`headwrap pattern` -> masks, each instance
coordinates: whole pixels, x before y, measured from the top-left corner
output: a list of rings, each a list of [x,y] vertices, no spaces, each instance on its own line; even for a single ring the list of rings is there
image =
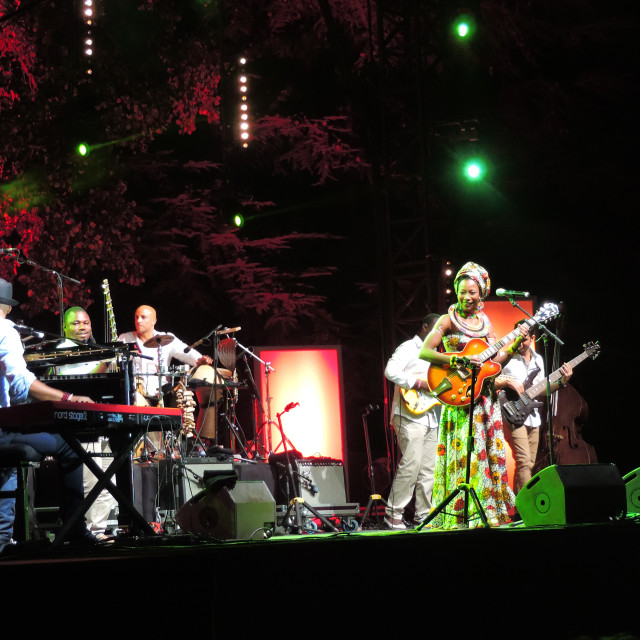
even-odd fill
[[[470,278],[478,284],[480,291],[480,298],[483,300],[489,295],[491,282],[487,270],[475,263],[470,261],[461,267],[454,280],[454,287],[457,293],[459,281],[464,278]]]

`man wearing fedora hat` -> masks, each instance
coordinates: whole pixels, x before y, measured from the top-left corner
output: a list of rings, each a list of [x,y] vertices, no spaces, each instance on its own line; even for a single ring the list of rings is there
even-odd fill
[[[27,402],[29,398],[41,401],[93,402],[89,397],[76,396],[51,387],[40,381],[27,367],[22,342],[13,322],[6,317],[14,306],[20,304],[13,297],[12,283],[0,278],[0,408]],[[70,517],[83,500],[82,467],[80,459],[59,434],[45,433],[34,433],[26,434],[3,431],[0,427],[0,444],[27,444],[41,455],[54,457],[58,462],[62,476],[60,510],[63,522]],[[11,540],[15,511],[15,501],[11,499],[0,499],[0,551]],[[83,544],[94,543],[95,539],[82,521],[70,534],[69,541]],[[11,489],[16,487],[16,469],[0,469],[0,488]]]

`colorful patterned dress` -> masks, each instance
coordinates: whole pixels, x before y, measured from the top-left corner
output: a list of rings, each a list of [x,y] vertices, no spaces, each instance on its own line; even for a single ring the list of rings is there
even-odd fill
[[[508,483],[506,448],[499,403],[492,378],[485,380],[479,397],[475,400],[473,426],[474,446],[472,454],[470,473],[470,485],[475,490],[490,526],[497,526],[510,521],[508,510],[515,504],[515,497]],[[443,405],[435,471],[435,481],[432,503],[435,510],[466,478],[467,452],[466,442],[469,428],[469,407]],[[471,331],[459,323],[451,309],[449,315],[457,332],[442,337],[445,352],[461,352],[472,338],[486,339],[490,331],[490,321],[484,313],[478,314],[483,321],[482,330]],[[465,492],[460,492],[430,523],[432,527],[455,528],[464,524],[464,512]],[[472,498],[469,493],[469,527],[482,526],[482,521]]]

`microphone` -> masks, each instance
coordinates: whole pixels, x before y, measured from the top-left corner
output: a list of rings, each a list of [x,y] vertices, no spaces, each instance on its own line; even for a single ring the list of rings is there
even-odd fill
[[[292,402],[285,406],[284,411],[285,412],[287,412],[299,405],[299,403],[297,402]]]
[[[38,338],[43,338],[45,334],[42,332],[30,327],[20,324],[14,324],[14,328],[22,335],[32,336]]]
[[[526,298],[530,297],[530,293],[527,291],[523,291],[509,290],[501,288],[496,289],[496,296],[501,297],[522,297]]]
[[[188,353],[189,352],[195,347],[202,343],[207,339],[215,332],[223,326],[222,324],[218,324],[205,338],[203,338],[197,341],[191,345],[184,348],[184,353]]]

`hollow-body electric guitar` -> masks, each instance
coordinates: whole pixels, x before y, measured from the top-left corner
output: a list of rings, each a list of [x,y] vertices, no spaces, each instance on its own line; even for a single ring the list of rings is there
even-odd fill
[[[536,384],[531,386],[527,389],[515,400],[508,400],[508,396],[505,392],[501,391],[499,395],[502,405],[503,417],[514,427],[518,427],[522,425],[534,409],[544,404],[536,399],[546,387],[547,382],[546,378]],[[600,347],[598,343],[591,342],[584,345],[584,352],[567,363],[573,368],[589,357],[595,359],[600,351]],[[549,383],[552,384],[562,377],[560,370],[559,368],[549,375]]]
[[[462,365],[456,367],[431,363],[427,375],[427,382],[432,395],[438,398],[441,403],[453,406],[464,406],[470,404],[472,391],[475,400],[479,396],[484,380],[499,374],[502,365],[493,362],[490,358],[497,354],[499,350],[520,335],[518,328],[514,330],[492,345],[481,339],[475,338],[469,341],[463,351],[443,354],[449,357],[468,358],[476,355],[482,363],[477,372],[475,385],[472,390],[472,368]],[[532,319],[526,319],[525,323],[531,326],[549,321],[559,315],[558,305],[551,303],[547,303],[540,308]]]

